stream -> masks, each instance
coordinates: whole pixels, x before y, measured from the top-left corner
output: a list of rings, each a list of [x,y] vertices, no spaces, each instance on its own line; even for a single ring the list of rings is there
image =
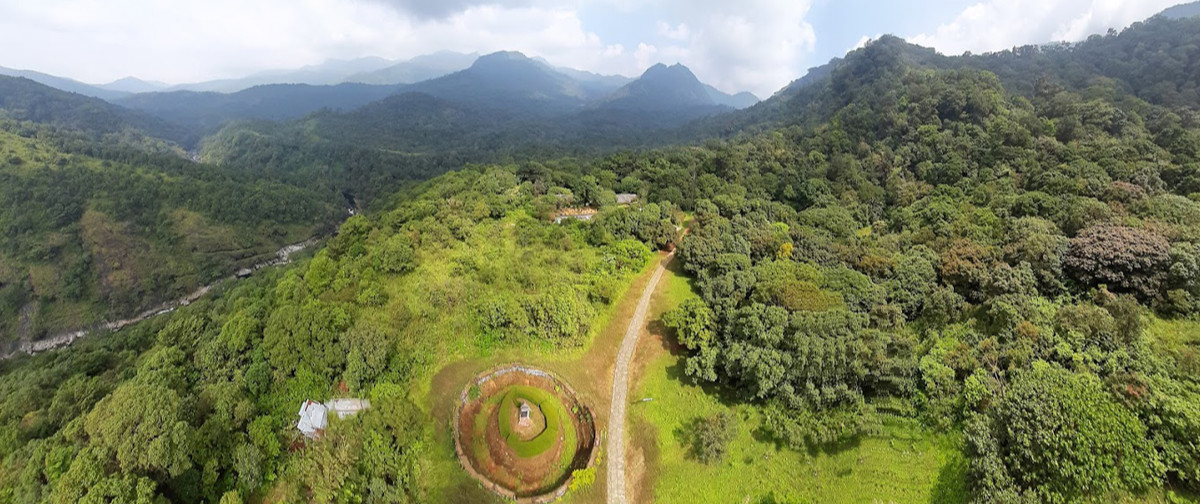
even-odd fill
[[[316,244],[318,240],[314,238],[299,243],[288,245],[278,250],[273,259],[239,270],[235,274],[201,287],[182,298],[160,304],[130,318],[103,323],[84,329],[62,333],[34,341],[30,340],[22,340],[16,349],[0,355],[0,362],[22,354],[33,355],[68,346],[78,340],[98,332],[115,332],[133,324],[158,316],[173,312],[180,307],[189,305],[205,295],[217,284],[226,280],[246,278],[254,272],[262,269],[291,263],[291,256]]]

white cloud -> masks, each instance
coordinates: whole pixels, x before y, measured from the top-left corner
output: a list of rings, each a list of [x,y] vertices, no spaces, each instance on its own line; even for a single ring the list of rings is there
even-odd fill
[[[815,49],[816,37],[813,27],[805,19],[811,6],[811,0],[796,0],[781,2],[766,0],[745,0],[741,2],[730,2],[723,0],[659,0],[658,4],[676,16],[677,28],[686,26],[687,38],[663,37],[654,48],[655,61],[644,60],[649,63],[661,62],[669,64],[679,62],[689,67],[703,81],[727,92],[748,90],[760,96],[768,96],[803,73],[808,55]]]
[[[855,45],[850,48],[848,52],[856,50],[866,46],[873,38],[865,35],[857,41]]]
[[[659,21],[657,34],[671,40],[683,41],[689,39],[690,34],[687,24],[681,23],[677,26],[673,27],[668,23]]]
[[[294,68],[332,58],[350,58],[374,55],[399,59],[442,50],[488,52],[511,49],[604,71],[630,71],[633,65],[618,62],[624,52],[620,45],[605,44],[586,29],[574,10],[552,7],[512,7],[477,5],[438,19],[417,18],[379,1],[331,0],[209,0],[205,2],[172,2],[152,0],[101,1],[95,0],[0,0],[0,65],[38,70],[92,82],[109,81],[128,75],[174,83],[238,76],[269,68]]]
[[[621,44],[614,44],[605,47],[603,54],[603,56],[609,57],[620,56],[624,54],[624,46]]]
[[[1137,21],[1142,20],[1178,2],[1177,0],[985,0],[964,9],[953,21],[942,25],[932,32],[909,37],[910,42],[934,48],[946,54],[960,54],[966,51],[983,52],[1003,50],[1022,45],[1058,41],[1078,41],[1096,33],[1104,33],[1110,28],[1121,29]]]
[[[130,75],[175,83],[241,76],[269,68],[296,68],[334,58],[373,56],[401,59],[442,50],[483,53],[515,49],[563,65],[596,72],[637,76],[652,63],[685,63],[704,81],[728,92],[747,90],[766,97],[811,67],[816,42],[815,28],[805,20],[814,0],[449,0],[57,0],[0,0],[0,65],[37,70],[99,83]],[[909,40],[950,53],[989,51],[1053,40],[1075,40],[1144,18],[1178,0],[979,0],[952,21]]]
[[[452,15],[460,13],[472,7],[487,6],[528,7],[534,2],[529,0],[370,0],[393,7],[405,13],[413,15],[420,19],[443,19]]]
[[[646,68],[654,64],[658,59],[657,55],[658,51],[657,47],[643,43],[640,43],[634,53],[634,57],[637,65],[640,68]]]

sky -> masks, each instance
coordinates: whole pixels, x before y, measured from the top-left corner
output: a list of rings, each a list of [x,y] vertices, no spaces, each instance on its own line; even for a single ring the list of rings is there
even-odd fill
[[[240,77],[262,70],[296,68],[329,60],[374,56],[401,60],[442,50],[485,53],[510,49],[545,58],[553,64],[601,73],[636,76],[655,63],[682,63],[693,70],[701,80],[727,92],[748,91],[765,98],[807,71],[887,33],[950,54],[996,51],[1033,43],[1082,40],[1091,34],[1125,27],[1184,0],[484,0],[0,0],[0,66],[38,71],[100,84],[128,76],[174,84]]]

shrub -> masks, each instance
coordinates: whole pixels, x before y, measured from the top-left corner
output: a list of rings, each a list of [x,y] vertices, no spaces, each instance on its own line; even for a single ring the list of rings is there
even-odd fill
[[[605,262],[611,265],[615,271],[620,272],[635,271],[643,266],[651,255],[650,249],[643,243],[637,240],[631,239],[625,239],[611,245],[604,247],[604,258]]]
[[[569,491],[574,492],[580,491],[589,487],[594,483],[596,475],[596,466],[586,468],[573,471],[571,482],[569,486]]]
[[[1146,428],[1134,413],[1123,407],[1107,394],[1101,381],[1093,375],[1076,373],[1044,362],[1036,362],[1031,371],[1020,374],[1013,382],[996,408],[994,433],[1001,458],[1018,486],[1037,495],[1044,502],[1068,502],[1087,496],[1101,496],[1116,490],[1145,488],[1160,481],[1163,470],[1158,455],[1148,440]]]
[[[389,238],[375,251],[374,264],[378,270],[388,273],[405,273],[412,270],[416,266],[415,259],[415,254],[412,244],[406,236],[398,234]]]
[[[708,345],[713,338],[716,325],[715,315],[703,300],[696,298],[689,298],[678,307],[663,315],[662,321],[665,326],[674,330],[678,342],[690,350],[697,350]]]
[[[594,310],[590,304],[585,301],[569,286],[560,286],[550,288],[547,292],[527,300],[525,306],[530,328],[540,337],[563,343],[570,343],[586,334],[589,325],[594,315]]]
[[[691,443],[691,455],[704,464],[712,464],[720,462],[725,456],[728,450],[728,445],[736,435],[736,419],[731,413],[725,411],[706,417],[697,418],[694,422]]]

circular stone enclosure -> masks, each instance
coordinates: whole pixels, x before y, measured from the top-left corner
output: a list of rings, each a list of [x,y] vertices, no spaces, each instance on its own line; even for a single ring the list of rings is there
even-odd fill
[[[574,471],[592,466],[595,461],[595,428],[592,414],[569,385],[546,371],[523,365],[508,365],[491,370],[472,379],[463,390],[454,417],[454,437],[457,454],[464,468],[487,488],[504,497],[524,502],[541,503],[553,501],[566,493]]]

